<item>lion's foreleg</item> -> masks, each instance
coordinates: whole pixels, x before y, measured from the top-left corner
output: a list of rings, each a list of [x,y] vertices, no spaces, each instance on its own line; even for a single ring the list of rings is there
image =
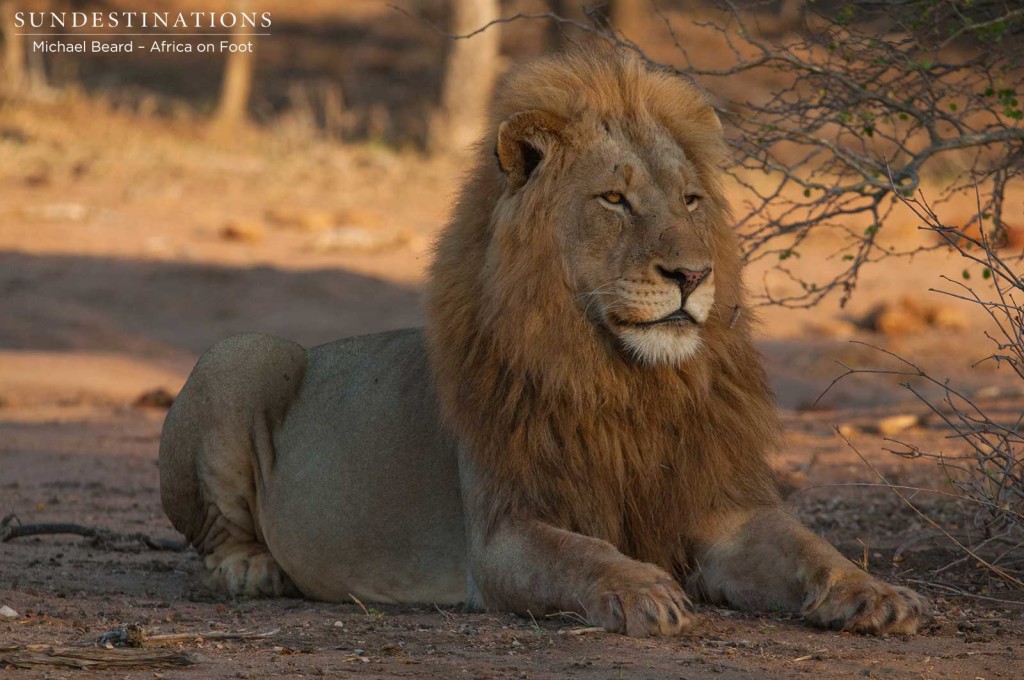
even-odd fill
[[[487,537],[480,536],[471,552],[471,566],[474,581],[485,606],[536,615],[560,612],[577,613],[593,625],[635,636],[677,634],[689,623],[688,601],[679,583],[669,574],[657,566],[628,558],[607,542],[565,530],[534,520],[505,522]]]
[[[535,616],[564,612],[579,614],[590,624],[635,636],[677,634],[690,623],[688,600],[679,582],[660,567],[628,558],[606,541],[576,533],[523,515],[502,517],[489,527],[486,517],[492,516],[489,494],[479,492],[484,486],[471,473],[472,467],[464,458],[460,460],[460,473],[467,524],[472,599],[477,605]]]
[[[695,557],[695,571],[687,581],[687,591],[710,600],[746,610],[800,611],[811,622],[822,626],[871,633],[913,633],[927,617],[928,605],[922,597],[908,589],[887,584],[860,569],[827,542],[804,527],[782,509],[743,510],[719,516],[706,524]]]

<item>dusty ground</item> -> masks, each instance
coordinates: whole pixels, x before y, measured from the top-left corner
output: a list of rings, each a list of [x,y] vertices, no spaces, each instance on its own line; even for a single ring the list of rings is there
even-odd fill
[[[0,623],[0,647],[6,644],[70,644],[90,641],[119,626],[138,622],[154,633],[184,632],[196,638],[169,647],[190,653],[197,665],[182,669],[158,669],[156,677],[215,678],[358,674],[368,677],[698,678],[709,677],[838,677],[1015,678],[1024,659],[1022,606],[998,601],[1014,597],[998,587],[984,587],[975,574],[957,571],[934,578],[932,571],[957,557],[940,542],[910,543],[927,532],[922,522],[888,492],[831,485],[871,479],[863,464],[829,433],[834,414],[790,414],[786,419],[790,443],[777,465],[802,490],[792,497],[797,512],[854,559],[865,559],[872,571],[930,592],[938,615],[933,626],[914,638],[872,638],[814,630],[786,615],[754,616],[703,607],[694,634],[673,640],[632,640],[600,633],[576,634],[577,621],[533,621],[502,614],[471,614],[428,607],[356,606],[290,600],[228,601],[204,591],[198,580],[198,559],[191,553],[150,551],[133,544],[99,545],[74,537],[24,538],[0,546],[0,600],[22,616]],[[104,406],[34,407],[0,410],[0,512],[16,512],[24,522],[74,522],[167,539],[176,538],[160,509],[155,456],[163,410]],[[883,453],[870,456],[894,481],[912,485],[927,483],[917,471],[901,467]],[[250,641],[202,641],[208,631],[279,630],[272,638]],[[75,670],[14,670],[15,677],[68,677]],[[949,588],[963,588],[965,583],[981,585],[978,597],[953,596]],[[942,432],[922,429],[917,438],[936,443]],[[154,677],[154,669],[116,673],[131,678]],[[892,562],[895,549],[909,545],[899,563]],[[942,506],[925,505],[942,519]]]
[[[0,108],[0,517],[14,513],[22,523],[72,522],[163,539],[177,538],[160,509],[156,453],[164,409],[132,406],[138,395],[159,387],[175,393],[200,352],[233,332],[265,330],[311,345],[342,337],[420,323],[420,290],[432,233],[442,224],[463,163],[459,158],[430,159],[371,143],[341,146],[284,129],[250,131],[228,143],[189,118],[154,118],[116,111],[93,99]],[[870,426],[884,415],[925,412],[893,378],[845,380],[814,405],[840,366],[882,366],[878,353],[849,339],[893,349],[957,384],[1009,420],[1024,407],[1012,375],[973,363],[991,351],[977,310],[962,309],[962,327],[889,337],[857,329],[848,321],[904,292],[925,298],[943,274],[961,277],[964,264],[949,253],[932,253],[909,263],[871,267],[847,310],[826,305],[808,313],[763,309],[760,343],[785,416],[787,445],[775,461],[797,514],[871,571],[926,592],[935,604],[935,624],[914,638],[870,638],[813,630],[788,615],[752,616],[703,607],[694,634],[673,640],[636,640],[579,630],[579,622],[408,607],[363,607],[291,600],[227,601],[201,588],[195,555],[66,536],[23,538],[0,545],[0,602],[19,614],[0,621],[0,650],[7,645],[88,643],[117,626],[140,623],[152,634],[182,632],[195,637],[170,646],[191,654],[196,666],[116,672],[116,676],[218,678],[280,676],[617,678],[808,677],[1020,678],[1024,673],[1024,607],[1021,595],[989,579],[892,492],[877,487],[874,472],[832,431],[835,425],[852,426],[854,445],[893,483],[931,488],[943,483],[934,469],[885,454]],[[332,236],[338,227],[372,235],[400,233],[400,240],[369,253],[339,246]],[[917,494],[914,500],[946,530],[964,530],[956,506],[941,497]],[[900,435],[927,448],[956,451],[935,419]],[[280,630],[270,638],[246,641],[202,639],[212,632]],[[73,677],[73,669],[6,671],[15,677]],[[334,38],[356,29],[338,25]],[[899,238],[917,238],[910,227]]]

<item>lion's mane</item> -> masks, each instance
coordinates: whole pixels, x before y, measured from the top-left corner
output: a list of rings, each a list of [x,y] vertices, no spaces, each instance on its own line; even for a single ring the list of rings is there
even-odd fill
[[[724,192],[721,172],[726,158],[720,126],[703,91],[677,75],[653,69],[631,54],[581,50],[533,63],[499,87],[488,130],[449,224],[439,239],[427,291],[427,330],[433,371],[444,414],[483,483],[472,490],[487,509],[489,526],[501,518],[529,516],[608,541],[627,554],[679,573],[686,568],[687,546],[679,547],[678,536],[694,536],[698,523],[718,509],[777,504],[775,484],[765,456],[780,438],[772,396],[750,335],[751,317],[744,306],[739,250]],[[713,215],[716,288],[715,308],[703,329],[704,349],[684,365],[642,365],[617,350],[607,333],[586,319],[566,276],[561,236],[553,220],[565,185],[560,171],[587,140],[569,134],[526,186],[510,196],[493,156],[500,122],[526,110],[541,110],[572,121],[585,109],[642,133],[644,126],[660,126],[676,140],[694,165],[709,196]]]

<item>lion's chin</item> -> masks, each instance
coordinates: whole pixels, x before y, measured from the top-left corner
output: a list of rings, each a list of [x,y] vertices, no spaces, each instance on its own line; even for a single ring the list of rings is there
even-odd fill
[[[694,357],[701,351],[703,344],[700,329],[690,324],[683,325],[673,324],[669,326],[622,328],[616,329],[616,334],[622,346],[633,358],[642,363],[652,365],[664,364],[679,365]]]

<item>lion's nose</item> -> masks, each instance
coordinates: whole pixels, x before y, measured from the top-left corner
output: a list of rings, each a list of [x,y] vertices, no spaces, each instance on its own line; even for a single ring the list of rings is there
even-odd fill
[[[712,272],[710,267],[699,270],[693,270],[685,268],[672,269],[668,269],[659,265],[656,269],[660,275],[674,282],[679,286],[681,293],[681,303],[684,304],[689,296],[708,276]]]

